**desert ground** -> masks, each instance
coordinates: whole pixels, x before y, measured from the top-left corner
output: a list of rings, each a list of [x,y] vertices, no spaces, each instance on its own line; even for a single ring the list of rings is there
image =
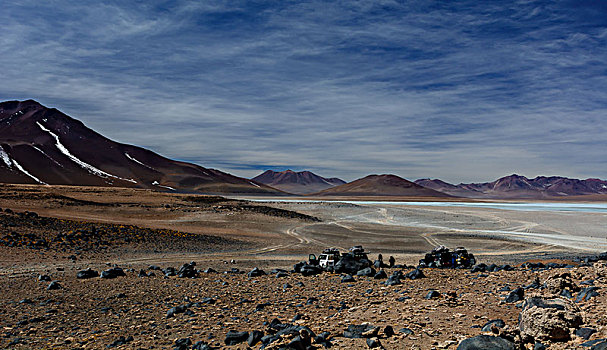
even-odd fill
[[[372,325],[380,328],[373,336],[387,349],[409,349],[456,348],[459,340],[486,333],[516,338],[520,305],[504,299],[515,288],[550,280],[557,274],[569,273],[575,287],[588,280],[601,289],[607,285],[604,262],[583,259],[607,250],[607,214],[598,212],[557,212],[515,211],[486,208],[439,207],[297,201],[264,202],[185,194],[174,194],[132,189],[52,186],[0,185],[0,282],[3,286],[0,298],[0,348],[29,349],[33,348],[92,349],[111,347],[129,349],[192,349],[188,342],[199,343],[197,347],[247,349],[247,342],[227,346],[224,340],[229,331],[263,331],[266,335],[276,333],[281,323],[307,327],[317,335],[326,332],[334,348],[369,348],[367,339],[342,336],[350,325]],[[411,272],[426,252],[441,244],[450,247],[465,246],[481,263],[516,266],[515,271],[475,272],[468,270],[422,269],[426,277],[391,286],[371,277],[355,276],[355,282],[341,282],[341,274],[325,273],[307,277],[291,272],[294,264],[327,247],[337,247],[344,252],[353,245],[363,245],[373,259],[379,254],[395,257],[398,267],[384,269],[387,274]],[[588,339],[573,335],[562,342],[543,341],[552,349],[574,348],[589,340],[607,338],[606,295],[602,293],[577,304],[584,316],[584,326],[596,330]],[[100,272],[114,267],[123,268],[126,277],[76,279],[77,273],[88,268]],[[195,261],[196,278],[178,278],[165,270]],[[572,265],[566,268],[519,268],[526,261]],[[489,320],[503,319],[505,328],[480,330]],[[525,295],[552,295],[548,288],[528,288]],[[268,274],[250,277],[245,273],[257,266]],[[47,289],[51,281],[57,281],[58,290]],[[440,296],[425,299],[432,289]],[[279,348],[276,341],[265,348]],[[167,315],[176,306],[180,312]],[[390,325],[396,334],[384,330]],[[319,340],[317,348],[326,346]]]

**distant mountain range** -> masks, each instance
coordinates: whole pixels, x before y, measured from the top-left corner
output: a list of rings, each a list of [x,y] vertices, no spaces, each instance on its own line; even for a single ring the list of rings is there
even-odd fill
[[[12,101],[0,103],[0,182],[27,184],[45,184],[134,187],[173,191],[187,191],[207,193],[235,193],[283,195],[281,191],[253,181],[228,174],[218,170],[205,168],[194,164],[170,160],[144,148],[118,143],[108,139],[87,127],[81,122],[66,115],[55,109],[49,109],[32,100],[25,101]]]
[[[256,182],[265,184],[283,191],[295,194],[308,194],[318,192],[326,189],[345,184],[346,182],[338,178],[325,178],[308,171],[295,172],[291,170],[277,172],[270,170],[268,170],[263,173],[251,179]]]
[[[607,195],[607,181],[596,179],[581,180],[555,176],[547,177],[541,176],[531,179],[515,174],[491,182],[454,185],[438,179],[422,179],[411,182],[395,175],[372,175],[347,183],[337,178],[325,178],[308,171],[296,172],[289,170],[281,172],[267,171],[250,180],[193,164],[171,160],[144,148],[115,142],[86,127],[83,123],[66,115],[55,109],[45,107],[33,100],[0,102],[0,183],[135,187],[160,190],[220,194],[285,195],[290,194],[324,196],[354,196],[449,197],[523,199],[557,198],[566,196]]]
[[[444,193],[455,196],[472,198],[537,199],[555,197],[607,194],[607,182],[599,179],[588,179],[584,180],[553,176],[550,177],[540,176],[531,179],[518,175],[514,174],[509,176],[503,177],[493,182],[462,184],[454,185],[438,179],[421,179],[414,181],[419,185]]]
[[[352,182],[324,190],[314,194],[317,196],[397,196],[428,197],[451,197],[450,195],[431,189],[422,186],[395,175],[385,174],[383,175],[370,175]]]

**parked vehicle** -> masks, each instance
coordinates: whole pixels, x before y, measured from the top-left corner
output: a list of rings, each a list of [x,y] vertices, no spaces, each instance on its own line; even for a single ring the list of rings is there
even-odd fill
[[[433,249],[432,252],[426,254],[424,258],[420,260],[419,265],[423,267],[450,268],[469,268],[476,264],[476,260],[473,254],[467,252],[467,250],[463,247],[458,247],[452,252],[446,247],[441,245]]]

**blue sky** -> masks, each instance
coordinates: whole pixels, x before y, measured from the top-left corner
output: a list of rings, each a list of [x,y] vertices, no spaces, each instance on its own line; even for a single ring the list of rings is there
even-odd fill
[[[2,70],[0,100],[33,98],[79,119],[93,129],[117,141],[140,145],[172,158],[185,160],[248,177],[267,169],[312,170],[324,176],[338,176],[349,181],[373,173],[393,173],[411,179],[431,177],[453,182],[485,181],[511,174],[607,178],[607,2],[582,0],[560,1],[343,1],[318,2],[278,1],[132,1],[4,1],[0,13],[0,66]]]

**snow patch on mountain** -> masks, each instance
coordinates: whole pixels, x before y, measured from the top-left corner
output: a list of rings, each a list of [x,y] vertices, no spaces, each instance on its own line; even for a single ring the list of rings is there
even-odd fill
[[[60,141],[59,137],[51,131],[45,127],[39,122],[35,123],[44,131],[50,134],[54,138],[56,142],[55,144],[58,149],[71,160],[80,166],[84,169],[95,175],[100,177],[105,178],[109,177],[126,181],[134,183],[138,183],[134,180],[130,179],[126,179],[103,171],[81,160],[72,154]]]

